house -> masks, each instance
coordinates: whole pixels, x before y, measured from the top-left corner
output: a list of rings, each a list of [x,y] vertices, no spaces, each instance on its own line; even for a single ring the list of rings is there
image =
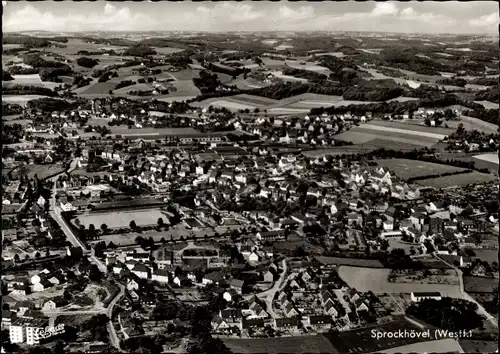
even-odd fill
[[[273,272],[272,274],[269,270],[263,274],[263,282],[268,282],[266,283],[272,282],[274,281],[274,277]]]
[[[477,262],[473,267],[471,270],[470,274],[473,276],[477,276],[482,277],[486,276],[488,272],[486,268],[481,262]]]
[[[149,275],[149,268],[144,265],[145,264],[137,263],[139,264],[135,264],[135,265],[131,270],[135,275],[142,279],[148,279]]]
[[[279,330],[284,330],[297,329],[299,321],[296,317],[292,318],[275,318],[274,323],[274,327]]]
[[[137,280],[132,279],[130,280],[129,280],[126,287],[127,287],[127,290],[138,290],[139,288],[139,284],[135,281]]]
[[[293,304],[290,301],[284,308],[283,310],[284,314],[288,317],[293,317],[298,315],[299,314],[297,310],[295,309]]]
[[[17,318],[17,313],[13,311],[7,310],[2,310],[2,315],[1,328],[2,330],[7,329],[7,330],[10,329],[10,326],[13,321]]]
[[[244,285],[244,281],[243,280],[235,279],[233,278],[230,282],[230,287],[235,290],[237,291],[237,293],[241,295],[242,294],[242,290]]]
[[[239,296],[240,295],[235,289],[231,288],[229,289],[223,293],[223,299],[229,302],[235,301]]]
[[[210,272],[212,273],[205,274],[202,279],[202,284],[206,285],[211,284],[220,285],[225,279],[225,277],[223,273],[219,272]]]
[[[412,292],[411,295],[411,299],[413,302],[417,302],[422,301],[426,299],[441,300],[442,296],[441,296],[440,292]]]
[[[267,312],[256,302],[254,302],[250,305],[249,310],[251,310],[252,314],[250,317],[251,318],[267,318],[268,316]]]
[[[311,314],[311,316],[307,316],[304,324],[307,326],[317,329],[330,329],[331,327],[332,319],[330,316],[324,315],[316,315],[312,316]]]
[[[157,269],[153,271],[152,278],[153,281],[157,281],[161,283],[168,283],[170,280],[170,273],[168,270],[164,269]]]
[[[242,327],[245,329],[262,329],[265,327],[265,323],[263,319],[243,319],[242,323]]]
[[[184,285],[189,282],[188,281],[187,277],[183,276],[177,276],[173,278],[173,283],[180,287],[180,286]]]

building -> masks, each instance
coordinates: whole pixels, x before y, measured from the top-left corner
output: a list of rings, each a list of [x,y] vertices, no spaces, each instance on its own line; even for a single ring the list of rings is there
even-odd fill
[[[34,345],[39,344],[39,339],[37,335],[38,331],[43,330],[48,324],[48,318],[24,318],[20,317],[13,321],[10,326],[10,339],[11,343],[25,343],[29,345]]]
[[[440,292],[412,292],[411,295],[411,299],[413,302],[417,302],[422,301],[428,299],[438,300],[438,301],[442,299]]]

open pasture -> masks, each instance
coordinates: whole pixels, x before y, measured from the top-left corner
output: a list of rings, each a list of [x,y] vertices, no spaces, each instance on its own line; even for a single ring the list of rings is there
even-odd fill
[[[490,182],[498,179],[494,175],[472,171],[473,172],[461,174],[449,176],[419,180],[417,183],[425,186],[437,188],[445,188],[465,185],[472,184]]]
[[[430,292],[439,292],[444,296],[456,298],[462,298],[458,285],[442,284],[399,283],[391,283],[387,280],[391,269],[379,268],[370,268],[346,266],[340,266],[338,270],[339,277],[347,283],[349,287],[354,288],[361,292],[365,292],[372,291],[376,294],[393,293]]]
[[[465,169],[457,167],[422,161],[403,159],[385,159],[383,160],[377,160],[377,164],[387,170],[387,169],[395,174],[399,177],[405,179],[423,177],[430,175],[465,171]],[[449,176],[454,179],[460,175]]]
[[[499,162],[499,158],[498,153],[485,153],[487,154],[478,155],[474,156],[474,158],[485,161],[497,164],[498,166]]]
[[[390,128],[401,129],[408,133],[409,130],[410,134],[414,132],[428,134],[426,133],[436,134],[438,135],[431,135],[432,138],[437,139],[444,138],[445,135],[449,135],[455,132],[456,128],[432,127],[426,126],[422,120],[412,119],[402,121],[396,120],[397,121],[375,120],[371,120],[368,125],[366,124],[362,125],[363,127],[368,126],[376,126]]]
[[[19,105],[26,106],[26,105],[29,101],[47,97],[48,96],[36,95],[2,95],[2,100],[3,102],[19,104]]]
[[[78,216],[78,217],[82,225],[85,225],[86,229],[91,223],[98,229],[102,224],[106,224],[110,228],[128,228],[131,221],[135,221],[137,226],[155,225],[160,217],[166,220],[166,216],[158,209],[151,209],[149,210],[123,211],[114,211],[106,213],[90,213]]]

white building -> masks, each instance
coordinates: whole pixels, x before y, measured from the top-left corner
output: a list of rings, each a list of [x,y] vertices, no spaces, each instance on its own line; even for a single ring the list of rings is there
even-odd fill
[[[442,298],[440,292],[412,292],[411,295],[411,299],[413,302],[417,302],[422,301],[426,299],[441,300]]]
[[[11,324],[9,332],[10,332],[10,339],[11,343],[25,343],[29,345],[34,345],[39,344],[39,337],[35,334],[39,331],[44,329],[48,324],[48,318],[21,318],[23,317],[17,319]]]

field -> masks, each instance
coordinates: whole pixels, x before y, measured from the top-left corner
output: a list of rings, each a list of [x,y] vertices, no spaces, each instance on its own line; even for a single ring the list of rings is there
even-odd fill
[[[385,160],[377,160],[378,165],[394,173],[401,178],[406,179],[438,174],[460,172],[466,169],[451,166],[421,161],[402,159],[387,159]],[[454,178],[459,177],[455,175],[449,177]]]
[[[483,277],[467,276],[463,277],[464,286],[464,290],[469,293],[493,293],[494,289],[498,287],[498,279],[492,278]]]
[[[235,338],[221,338],[226,346],[233,352],[238,353],[321,353],[338,353],[338,351],[326,337],[319,335],[313,336],[282,337],[270,338],[243,339]]]
[[[35,164],[31,165],[25,165],[20,167],[18,171],[23,171],[23,174],[27,175],[28,178],[34,178],[35,174],[40,180],[45,178],[59,173],[64,171],[66,169],[60,165],[53,164],[49,165],[38,165]]]
[[[409,270],[392,270],[390,274],[390,279],[391,283],[408,283],[431,284],[440,284],[459,285],[459,278],[458,278],[455,270],[451,269],[430,269],[426,270],[431,274],[424,274],[424,271],[417,271]]]
[[[126,126],[113,126],[109,127],[112,133],[125,136],[144,135],[166,136],[177,135],[204,135],[193,128],[134,128],[130,129]]]
[[[20,105],[25,106],[29,101],[47,97],[48,96],[36,95],[2,95],[2,100],[3,102],[19,104]]]
[[[134,220],[138,226],[156,225],[159,218],[167,219],[165,215],[158,209],[154,209],[152,210],[120,211],[116,211],[105,213],[90,213],[78,216],[79,221],[88,228],[88,225],[93,224],[98,229],[102,224],[106,224],[110,228],[128,228],[131,221]]]
[[[470,184],[483,183],[493,181],[497,179],[494,175],[473,171],[468,173],[442,177],[419,180],[418,183],[419,184],[426,186],[438,188],[445,188],[449,187],[465,185]]]
[[[499,105],[498,103],[494,103],[489,101],[476,101],[474,102],[483,105],[484,108],[489,109],[499,109]]]
[[[373,291],[375,293],[400,293],[423,292],[431,292],[436,291],[440,292],[443,296],[447,296],[457,298],[462,298],[458,285],[440,284],[397,283],[391,283],[387,280],[391,269],[381,269],[346,266],[340,266],[338,270],[339,275],[349,286],[354,288],[361,292]]]
[[[477,257],[483,261],[486,261],[491,264],[493,262],[498,262],[498,250],[497,250],[475,249],[477,250],[474,250],[475,254],[475,257]]]
[[[497,164],[498,166],[499,162],[499,158],[498,153],[487,153],[485,154],[474,156],[474,158],[485,161]]]

